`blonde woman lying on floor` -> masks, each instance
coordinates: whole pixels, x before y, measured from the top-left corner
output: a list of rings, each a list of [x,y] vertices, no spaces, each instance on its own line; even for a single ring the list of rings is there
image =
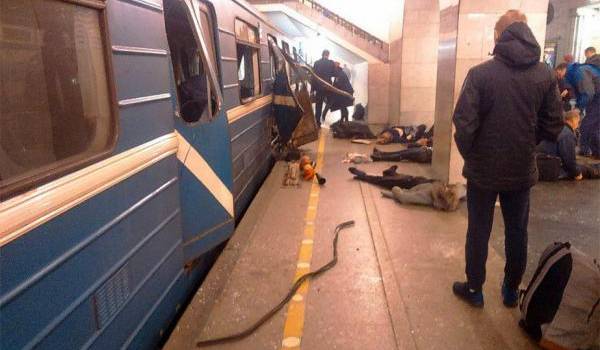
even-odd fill
[[[466,187],[461,184],[445,184],[438,181],[428,183],[424,183],[413,187],[409,189],[403,189],[399,187],[393,187],[391,191],[381,191],[383,197],[392,198],[403,204],[412,204],[430,206],[443,211],[455,211],[458,207],[461,200],[465,199],[466,195]]]

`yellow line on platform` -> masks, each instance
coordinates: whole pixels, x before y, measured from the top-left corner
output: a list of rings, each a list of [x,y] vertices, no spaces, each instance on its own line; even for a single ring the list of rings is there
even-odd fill
[[[281,349],[286,350],[301,348],[301,341],[303,333],[305,306],[309,285],[308,279],[302,285],[288,306]],[[315,230],[314,224],[316,217],[319,199],[319,193],[320,189],[316,177],[312,183],[308,202],[308,206],[305,217],[304,235],[300,246],[297,265],[294,282],[300,278],[303,274],[310,272],[310,266],[312,258],[313,248],[313,242]],[[323,167],[325,143],[325,133],[322,131],[319,140],[316,163],[317,161],[316,171],[320,172]]]

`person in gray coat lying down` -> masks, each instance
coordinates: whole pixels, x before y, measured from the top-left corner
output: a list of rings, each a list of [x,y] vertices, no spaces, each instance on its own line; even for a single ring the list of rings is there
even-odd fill
[[[392,198],[403,204],[412,204],[430,206],[443,211],[455,211],[458,207],[461,200],[465,199],[466,195],[466,187],[462,184],[445,184],[439,181],[420,184],[408,189],[403,189],[399,187],[393,187],[391,191],[381,191],[383,197]]]

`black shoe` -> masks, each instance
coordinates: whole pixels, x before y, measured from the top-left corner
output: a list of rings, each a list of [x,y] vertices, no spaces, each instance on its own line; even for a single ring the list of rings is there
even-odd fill
[[[356,176],[366,176],[366,174],[365,172],[358,169],[354,167],[349,167],[348,170],[351,173]]]
[[[376,147],[375,146],[372,152],[374,154],[378,154],[382,153],[381,150],[380,150]]]
[[[484,306],[484,300],[483,295],[481,291],[476,291],[469,288],[466,282],[454,282],[452,289],[454,294],[458,297],[472,306],[480,308]]]
[[[398,175],[396,169],[397,171],[398,166],[396,165],[394,165],[389,168],[383,171],[383,176],[396,176]]]

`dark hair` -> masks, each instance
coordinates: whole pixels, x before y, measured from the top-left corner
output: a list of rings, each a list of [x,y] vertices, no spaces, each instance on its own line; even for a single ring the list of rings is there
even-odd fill
[[[586,52],[591,52],[596,53],[596,48],[591,46],[589,47],[587,47],[584,51],[584,52],[588,53]]]
[[[556,65],[555,70],[560,70],[567,69],[568,65],[566,62],[564,62],[560,63],[557,67]]]
[[[325,49],[327,50],[323,50],[322,55],[322,57],[329,56],[330,53],[329,50]]]

